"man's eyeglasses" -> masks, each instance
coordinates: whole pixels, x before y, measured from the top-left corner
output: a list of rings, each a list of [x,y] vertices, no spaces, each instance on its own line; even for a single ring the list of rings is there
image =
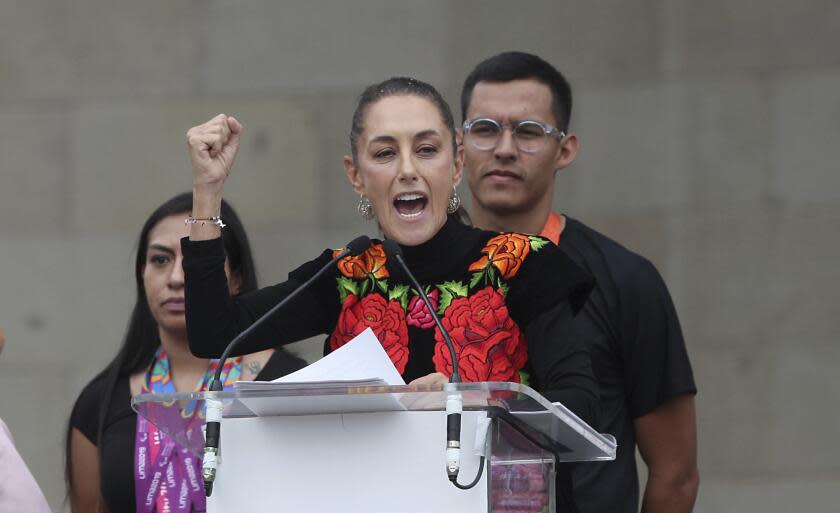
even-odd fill
[[[496,147],[505,128],[511,129],[514,142],[519,150],[528,153],[535,153],[544,148],[550,136],[555,136],[559,140],[566,136],[565,132],[543,122],[531,120],[526,120],[511,124],[501,124],[496,120],[488,118],[479,118],[465,121],[463,127],[465,140],[479,150],[490,150]]]

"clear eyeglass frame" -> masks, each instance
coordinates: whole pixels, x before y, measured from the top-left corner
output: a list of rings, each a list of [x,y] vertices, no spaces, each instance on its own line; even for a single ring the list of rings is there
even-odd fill
[[[519,150],[528,153],[535,153],[543,149],[550,136],[554,136],[560,141],[566,136],[565,132],[544,122],[533,120],[524,120],[514,123],[502,124],[491,118],[477,118],[466,120],[462,126],[465,140],[480,150],[490,150],[495,148],[498,144],[504,129],[510,128],[515,144]],[[476,126],[491,130],[485,133],[477,133]]]

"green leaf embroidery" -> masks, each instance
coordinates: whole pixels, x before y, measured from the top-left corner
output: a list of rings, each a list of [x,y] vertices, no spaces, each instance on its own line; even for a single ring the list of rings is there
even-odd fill
[[[441,294],[439,300],[440,301],[438,311],[438,315],[443,315],[445,311],[449,306],[454,298],[461,297],[466,297],[468,294],[468,287],[461,282],[451,281],[436,286]]]
[[[438,286],[438,288],[441,292],[439,300],[439,307],[437,312],[439,316],[443,316],[445,311],[451,303],[453,299],[452,293]]]
[[[549,241],[540,237],[533,236],[529,236],[530,246],[532,251],[537,252],[546,245],[547,245]]]
[[[371,285],[371,281],[369,280],[365,280],[362,284],[361,290],[359,294],[359,297],[366,295],[369,290]]]
[[[497,281],[498,273],[495,267],[493,266],[492,266],[488,268],[487,273],[487,279],[485,280],[485,284],[493,284]]]
[[[396,285],[393,289],[389,291],[388,296],[389,300],[399,299],[401,296],[406,294],[408,290],[408,285]]]
[[[409,296],[408,292],[409,288],[407,285],[396,285],[393,289],[389,291],[388,296],[389,301],[392,300],[399,300],[403,310],[407,310],[409,300]]]
[[[388,285],[387,280],[377,280],[373,279],[374,282],[384,294],[388,294]]]
[[[439,288],[443,287],[443,288],[448,290],[452,293],[454,297],[466,297],[468,294],[468,287],[459,281],[448,281],[437,287]]]
[[[477,285],[481,280],[485,273],[486,272],[477,272],[472,274],[472,277],[469,285],[470,289],[475,288]]]
[[[345,277],[337,277],[339,295],[340,297],[340,301],[342,304],[348,295],[358,295],[358,287],[356,282]]]
[[[501,293],[503,297],[507,296],[509,290],[509,286],[507,284],[500,281],[499,284],[499,288]]]

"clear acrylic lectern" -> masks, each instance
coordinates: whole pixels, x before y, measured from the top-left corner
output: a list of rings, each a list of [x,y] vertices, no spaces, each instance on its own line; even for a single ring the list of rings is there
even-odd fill
[[[199,459],[203,451],[204,402],[208,399],[221,400],[226,407],[221,427],[220,462],[213,494],[208,500],[208,512],[250,511],[342,512],[531,512],[554,511],[554,463],[615,459],[616,445],[613,436],[600,434],[560,404],[553,404],[527,386],[500,381],[438,386],[362,386],[338,384],[305,386],[288,384],[224,392],[146,394],[133,398],[134,409]],[[478,484],[470,490],[459,490],[448,481],[445,470],[445,402],[450,394],[461,394],[464,406],[461,440],[462,448],[460,483],[469,483],[478,475],[480,456],[487,457]],[[184,412],[197,412],[185,420]]]

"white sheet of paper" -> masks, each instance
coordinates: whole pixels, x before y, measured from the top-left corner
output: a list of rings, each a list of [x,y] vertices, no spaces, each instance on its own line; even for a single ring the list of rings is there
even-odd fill
[[[305,382],[317,382],[347,380],[359,380],[381,378],[389,385],[405,385],[404,381],[371,329],[367,328],[360,334],[343,346],[310,365],[273,381],[282,383]]]
[[[368,328],[348,343],[309,366],[270,382],[242,381],[235,384],[236,390],[301,390],[315,388],[378,385],[405,385],[404,381],[373,332]],[[303,395],[298,397],[288,396],[282,398],[268,397],[240,397],[239,403],[258,416],[281,415],[304,415],[320,413],[375,411],[396,411],[406,409],[392,394],[362,394],[353,396],[324,394],[320,395]]]

